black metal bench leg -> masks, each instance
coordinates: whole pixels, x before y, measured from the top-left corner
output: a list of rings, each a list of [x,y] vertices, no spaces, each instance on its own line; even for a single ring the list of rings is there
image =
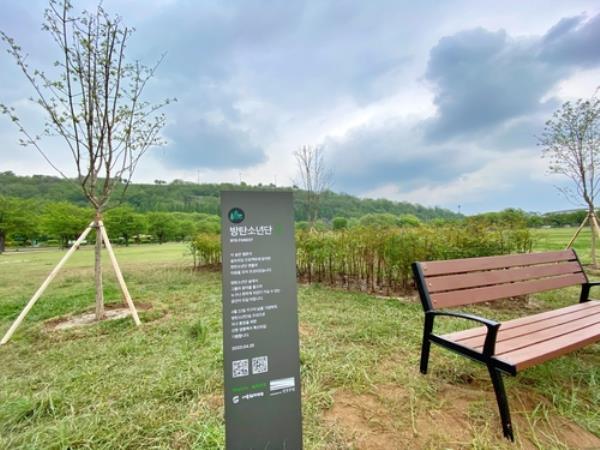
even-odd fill
[[[421,353],[420,370],[422,374],[427,374],[429,356],[431,344],[431,342],[429,338],[432,332],[433,328],[433,319],[434,319],[432,315],[426,315],[424,325],[422,347]]]
[[[498,405],[500,416],[502,422],[503,432],[504,436],[514,442],[514,436],[511,421],[509,407],[501,372],[496,368],[488,364],[488,370],[490,374],[492,381]]]
[[[424,336],[422,345],[421,356],[420,367],[420,371],[422,374],[426,374],[428,369],[428,363],[431,344],[430,340],[425,336]]]

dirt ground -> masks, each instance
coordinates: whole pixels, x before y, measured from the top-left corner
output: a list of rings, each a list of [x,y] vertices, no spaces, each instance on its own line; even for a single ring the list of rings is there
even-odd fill
[[[360,394],[339,390],[334,393],[332,407],[324,413],[323,420],[331,426],[339,439],[345,443],[348,449],[373,450],[379,449],[484,448],[510,447],[510,443],[502,437],[501,427],[491,386],[479,386],[467,387],[448,385],[439,392],[439,408],[430,410],[418,407],[408,391],[397,385],[376,386],[370,393]],[[522,411],[530,411],[544,406],[544,400],[532,395],[512,399],[512,418],[517,440],[513,448],[526,449],[564,448],[577,449],[600,449],[600,439],[575,424],[559,417],[546,416],[532,423]]]

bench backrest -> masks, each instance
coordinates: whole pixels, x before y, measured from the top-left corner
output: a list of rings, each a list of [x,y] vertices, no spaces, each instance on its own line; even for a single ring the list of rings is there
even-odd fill
[[[413,269],[424,309],[427,310],[471,304],[504,298],[508,298],[586,283],[588,279],[573,249],[560,251],[540,253],[519,254],[414,263]]]

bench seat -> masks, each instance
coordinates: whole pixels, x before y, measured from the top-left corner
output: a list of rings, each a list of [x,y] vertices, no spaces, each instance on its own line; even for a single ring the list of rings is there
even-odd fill
[[[600,340],[600,300],[590,300],[586,302],[504,322],[500,326],[497,336],[494,357],[500,361],[514,368],[515,373],[521,370],[570,352]],[[485,326],[447,334],[439,337],[482,353],[487,330]]]

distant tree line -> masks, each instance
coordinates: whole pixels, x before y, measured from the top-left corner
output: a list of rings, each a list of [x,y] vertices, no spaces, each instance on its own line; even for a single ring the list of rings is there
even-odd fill
[[[233,189],[241,186],[221,184],[194,185],[176,181],[169,184],[143,185],[132,185],[129,202],[107,210],[105,221],[111,237],[118,242],[128,245],[133,242],[158,242],[192,240],[201,233],[219,234],[219,193],[221,189]],[[69,183],[55,177],[45,176],[18,177],[10,172],[0,173],[0,252],[8,244],[12,246],[24,246],[36,243],[65,246],[78,235],[93,218],[93,214],[76,188]],[[359,199],[345,194],[337,194],[327,191],[320,200],[321,219],[313,224],[314,231],[340,230],[359,226],[376,227],[462,224],[516,229],[528,228],[578,226],[587,214],[585,210],[536,214],[513,208],[465,217],[441,208],[427,208],[417,205],[380,200]],[[309,230],[309,215],[304,210],[303,191],[296,191],[296,222],[299,230]],[[199,193],[195,201],[181,204],[181,196],[187,191]],[[247,189],[277,189],[273,186],[243,186]],[[62,197],[67,201],[55,201]]]
[[[502,211],[484,213],[468,217],[464,220],[497,225],[506,225],[531,228],[552,227],[568,227],[580,225],[587,214],[585,209],[569,211],[543,213],[545,214],[525,212],[525,211],[518,209],[509,208]]]
[[[219,196],[221,190],[243,189],[248,190],[289,190],[289,187],[284,188],[273,185],[262,185],[252,186],[243,184],[199,184],[177,180],[167,183],[157,179],[154,184],[133,184],[128,187],[126,203],[138,212],[160,211],[173,212],[195,212],[209,214],[219,214]],[[329,221],[338,216],[353,218],[358,218],[371,213],[388,213],[396,215],[411,214],[424,221],[440,218],[445,219],[457,219],[463,216],[446,209],[435,207],[431,208],[405,202],[395,202],[383,199],[362,199],[346,194],[340,194],[325,190],[320,197],[318,216],[321,220]],[[11,172],[0,172],[0,195],[30,199],[34,198],[45,201],[66,201],[81,206],[86,206],[86,200],[78,189],[67,181],[56,177],[40,175],[26,176],[18,176]],[[306,191],[295,188],[295,220],[300,221],[309,221],[311,214]],[[125,185],[115,187],[114,198],[118,199]]]
[[[230,189],[265,190],[282,189],[271,185],[250,186],[245,184],[198,184],[177,180],[167,183],[157,179],[154,184],[133,184],[129,187],[126,204],[139,213],[154,211],[175,212],[194,212],[215,215],[219,215],[219,194],[221,190]],[[341,217],[347,220],[358,219],[368,214],[412,215],[425,222],[434,221],[461,221],[464,216],[443,208],[434,207],[430,208],[405,202],[395,202],[383,199],[360,199],[354,196],[327,191],[323,194],[319,205],[320,211],[318,216],[322,221],[331,223],[335,217]],[[0,172],[0,195],[25,199],[34,199],[44,202],[57,202],[64,201],[80,206],[86,206],[86,200],[78,189],[71,183],[56,177],[42,175],[18,176],[10,172]],[[546,213],[544,214],[528,212],[518,209],[509,208],[499,212],[485,213],[473,216],[494,223],[510,220],[524,221],[527,227],[534,228],[546,226],[554,227],[577,226],[582,222],[586,214],[585,210]],[[295,220],[301,222],[308,222],[310,218],[304,191],[295,190]]]
[[[88,207],[83,207],[67,202],[47,202],[0,196],[0,252],[4,251],[6,246],[21,247],[39,245],[67,247],[71,241],[77,238],[94,217],[94,211]],[[190,240],[199,233],[219,233],[219,216],[200,213],[168,212],[155,212],[139,213],[127,204],[108,210],[105,215],[105,224],[109,234],[115,242],[123,244],[155,242],[160,244],[169,241],[179,241]]]

